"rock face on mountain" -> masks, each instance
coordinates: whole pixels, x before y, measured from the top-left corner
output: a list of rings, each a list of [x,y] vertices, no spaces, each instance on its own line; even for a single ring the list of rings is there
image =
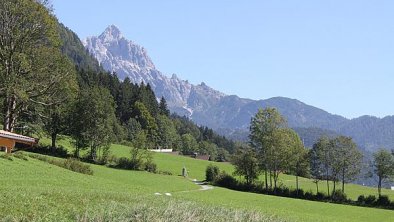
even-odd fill
[[[186,81],[180,79],[174,74],[170,77],[163,75],[155,66],[144,48],[125,38],[116,26],[110,25],[100,36],[87,38],[83,43],[90,53],[94,55],[102,66],[108,71],[116,73],[121,80],[128,78],[135,83],[149,83],[158,97],[164,96],[172,110],[182,115],[192,115],[194,109],[199,110],[205,109],[211,102],[215,102],[226,95],[207,87],[203,82],[201,85],[193,85]],[[189,107],[190,103],[193,108]]]
[[[294,99],[279,97],[258,101],[240,98],[233,95],[226,95],[211,88],[204,83],[197,85],[191,84],[187,81],[179,79],[175,74],[168,78],[157,69],[144,48],[125,38],[116,26],[110,25],[100,36],[87,38],[83,43],[88,50],[98,61],[105,70],[116,73],[121,80],[128,78],[135,83],[149,83],[158,97],[164,96],[171,110],[181,115],[187,115],[197,123],[210,127],[228,135],[235,134],[237,138],[246,135],[251,117],[256,113],[259,108],[276,107],[287,119],[289,126],[296,129],[302,135],[313,135],[317,138],[321,133],[328,132],[332,135],[336,133],[353,137],[358,144],[371,152],[381,146],[391,149],[394,144],[394,117],[379,118],[366,116],[351,120],[327,112]],[[309,143],[313,143],[312,139]]]

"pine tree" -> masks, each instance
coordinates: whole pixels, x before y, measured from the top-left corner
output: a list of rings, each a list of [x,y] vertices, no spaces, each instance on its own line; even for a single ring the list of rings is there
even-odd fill
[[[170,112],[168,108],[167,103],[164,97],[162,97],[159,104],[159,113],[162,115],[164,115],[168,117],[170,116]]]

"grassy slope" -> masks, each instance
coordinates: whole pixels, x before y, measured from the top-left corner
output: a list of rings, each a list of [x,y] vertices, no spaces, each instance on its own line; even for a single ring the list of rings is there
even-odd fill
[[[242,193],[220,188],[208,191],[197,191],[198,187],[187,180],[176,176],[166,176],[147,173],[112,169],[101,166],[92,166],[95,175],[91,176],[76,173],[33,159],[27,161],[16,159],[12,161],[0,158],[0,207],[0,218],[10,217],[29,220],[33,219],[50,220],[62,218],[75,219],[82,215],[87,211],[95,214],[113,206],[123,206],[127,211],[135,204],[142,203],[159,207],[168,204],[168,200],[173,200],[179,202],[183,205],[185,200],[198,203],[192,208],[203,206],[208,210],[212,206],[260,211],[263,215],[274,215],[278,218],[289,220],[310,221],[388,221],[394,217],[394,211],[321,203],[248,193]],[[154,196],[154,192],[171,192],[174,197]]]
[[[205,170],[207,165],[212,164],[216,165],[221,169],[231,174],[234,170],[233,165],[226,163],[219,163],[203,161],[181,156],[175,156],[167,154],[156,153],[154,156],[155,162],[157,163],[159,170],[171,171],[175,175],[180,175],[184,165],[188,169],[190,178],[201,180],[205,179]],[[348,197],[356,200],[361,195],[373,195],[377,196],[377,189],[354,184],[346,184],[345,191]],[[130,153],[130,148],[126,146],[115,144],[111,145],[111,153],[116,156],[121,157],[129,157]],[[299,178],[299,187],[305,191],[310,191],[316,194],[316,186],[310,179],[304,178]],[[295,188],[295,176],[287,175],[282,174],[279,178],[279,184],[282,184],[288,187]],[[66,139],[59,140],[58,143],[72,152],[70,140]],[[391,200],[394,200],[394,191],[387,189],[382,189],[382,195],[388,195]],[[321,181],[319,184],[319,191],[322,192],[327,193],[327,185],[325,181]],[[50,139],[44,138],[39,141],[44,144],[50,144]],[[334,184],[330,183],[330,190],[331,192]],[[260,177],[260,181],[264,181],[264,177]],[[341,188],[341,184],[337,184],[337,188]]]
[[[142,194],[152,194],[155,192],[169,192],[198,189],[196,185],[187,182],[183,179],[160,175],[155,175],[143,172],[134,172],[111,169],[100,166],[93,166],[95,176],[90,176],[72,172],[62,168],[33,159],[27,161],[16,159],[12,161],[0,158],[0,165],[1,169],[0,176],[0,218],[4,218],[3,214],[20,215],[20,214],[33,216],[36,214],[45,214],[50,211],[53,214],[70,215],[85,206],[102,204],[109,200],[114,200],[121,203],[133,199]],[[8,212],[5,211],[6,205],[13,206],[8,208]]]
[[[315,202],[238,192],[220,188],[208,191],[197,191],[195,186],[188,181],[178,177],[183,166],[187,167],[190,178],[203,179],[205,169],[211,162],[194,159],[187,157],[156,153],[153,157],[159,169],[172,172],[174,176],[155,175],[143,172],[136,172],[110,169],[100,166],[91,166],[95,172],[94,176],[79,175],[69,183],[70,178],[59,179],[66,182],[56,182],[57,179],[50,181],[55,186],[60,186],[58,190],[69,189],[67,184],[73,184],[73,188],[78,192],[62,192],[73,197],[66,199],[76,200],[89,195],[88,202],[94,205],[101,204],[108,199],[123,203],[128,202],[137,196],[143,195],[144,202],[151,201],[154,192],[173,192],[173,198],[180,201],[187,200],[209,206],[220,206],[243,209],[256,210],[266,215],[275,215],[283,219],[307,221],[390,221],[394,216],[394,211],[349,206]],[[348,195],[354,198],[361,194],[376,194],[376,189],[350,184],[346,186]],[[129,148],[121,145],[112,145],[111,152],[116,156],[129,156]],[[302,189],[315,191],[315,185],[309,179],[301,178],[300,182]],[[282,175],[280,177],[282,183],[288,186],[294,186],[294,176]],[[52,173],[48,175],[37,175],[33,178],[50,178],[56,175],[70,174],[61,168],[62,173]],[[228,172],[233,172],[233,167],[226,163],[213,163]],[[22,173],[20,176],[27,174],[26,169],[31,167],[23,166],[19,168],[11,167]],[[105,197],[98,201],[94,197],[104,191]],[[62,140],[61,144],[70,149],[69,140]],[[394,192],[385,189],[384,192],[394,199]],[[320,190],[325,190],[324,183],[320,183]],[[4,189],[3,183],[0,179],[0,189]],[[20,188],[30,190],[26,184]],[[4,179],[4,171],[0,173],[0,177]],[[1,164],[6,160],[0,160],[0,167],[4,168]],[[29,177],[24,177],[23,181],[30,180]],[[89,189],[82,191],[87,185]],[[98,189],[98,191],[92,191],[91,188]],[[36,160],[31,160],[32,163],[36,164]],[[49,166],[51,170],[57,167]],[[65,197],[60,199],[64,201]],[[83,202],[87,202],[82,198]]]
[[[221,169],[231,174],[234,170],[233,165],[226,163],[219,163],[204,161],[182,156],[168,155],[170,154],[155,153],[154,158],[160,170],[166,170],[171,172],[175,175],[181,174],[182,167],[184,166],[188,169],[190,178],[195,178],[201,180],[205,179],[205,168],[210,164],[216,165]],[[354,184],[346,184],[345,187],[346,194],[351,198],[356,200],[359,195],[377,195],[377,189]],[[305,191],[309,191],[316,192],[316,185],[310,179],[304,178],[299,178],[299,187]],[[111,152],[116,156],[129,156],[129,148],[122,145],[112,145]],[[279,178],[279,183],[289,187],[295,188],[295,177],[290,175],[281,174]],[[387,189],[382,189],[382,194],[389,196],[391,200],[394,200],[394,191]],[[319,184],[319,191],[326,193],[327,191],[327,185],[325,181],[321,181]],[[332,190],[334,184],[330,183],[330,189]],[[264,181],[264,177],[260,177],[260,181]],[[341,188],[341,184],[337,184],[337,188]]]

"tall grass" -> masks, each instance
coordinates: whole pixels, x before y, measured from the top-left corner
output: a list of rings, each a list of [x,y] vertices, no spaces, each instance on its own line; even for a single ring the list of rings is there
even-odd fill
[[[172,222],[205,221],[226,222],[231,221],[244,222],[264,221],[268,222],[275,221],[284,221],[273,217],[264,216],[260,213],[241,210],[235,210],[226,208],[205,206],[188,201],[182,201],[171,199],[166,199],[166,197],[156,198],[154,200],[146,201],[136,201],[138,204],[132,206],[116,203],[112,203],[100,206],[99,208],[91,209],[83,214],[76,216],[76,221],[83,222],[93,221],[97,222],[114,221],[129,221],[144,222],[165,221]]]

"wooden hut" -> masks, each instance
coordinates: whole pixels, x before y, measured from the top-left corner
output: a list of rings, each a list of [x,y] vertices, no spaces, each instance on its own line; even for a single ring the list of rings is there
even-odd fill
[[[29,137],[6,131],[0,130],[0,147],[4,147],[6,149],[6,153],[11,153],[13,148],[14,148],[16,143],[20,143],[32,146],[36,144],[38,140],[34,138]]]

